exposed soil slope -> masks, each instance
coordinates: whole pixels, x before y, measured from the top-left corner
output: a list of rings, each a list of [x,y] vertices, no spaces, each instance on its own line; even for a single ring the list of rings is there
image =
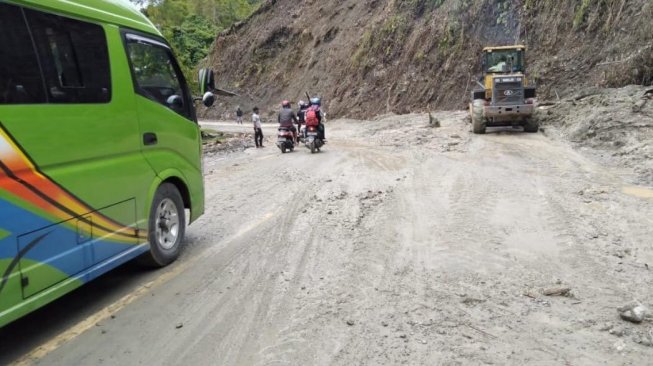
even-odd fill
[[[224,101],[222,105],[203,113],[208,117],[215,117],[239,104],[247,108],[256,104],[270,111],[283,98],[298,100],[308,90],[324,97],[327,110],[338,116],[356,116],[362,113],[375,115],[388,112],[404,113],[428,108],[451,109],[463,108],[479,70],[479,52],[483,45],[523,42],[529,47],[530,77],[537,80],[542,98],[565,97],[586,86],[618,87],[630,84],[651,84],[653,75],[653,2],[646,0],[613,0],[593,1],[581,0],[558,2],[532,0],[516,1],[482,0],[420,0],[398,1],[366,0],[316,1],[270,0],[250,18],[218,36],[208,64],[216,70],[218,85],[241,92],[242,97]]]

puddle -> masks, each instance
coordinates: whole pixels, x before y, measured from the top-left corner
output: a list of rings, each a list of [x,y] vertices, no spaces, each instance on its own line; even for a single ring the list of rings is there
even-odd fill
[[[653,198],[653,189],[645,187],[635,186],[627,186],[622,189],[622,192],[628,195],[640,198],[645,198],[649,199]]]

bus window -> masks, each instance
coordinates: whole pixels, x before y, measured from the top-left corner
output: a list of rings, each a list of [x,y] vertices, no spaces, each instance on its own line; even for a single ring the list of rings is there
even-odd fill
[[[46,102],[46,97],[35,51],[20,8],[12,5],[0,3],[0,50],[0,104],[19,104],[42,103]]]
[[[106,37],[101,26],[55,15],[26,9],[25,13],[33,36],[40,59],[50,103],[108,103],[111,99],[111,90],[110,71]]]
[[[137,87],[137,92],[147,98],[166,106],[184,117],[191,119],[190,104],[183,87],[184,83],[183,79],[169,49],[162,44],[152,43],[143,40],[136,36],[128,35],[127,47],[132,67],[132,71]]]

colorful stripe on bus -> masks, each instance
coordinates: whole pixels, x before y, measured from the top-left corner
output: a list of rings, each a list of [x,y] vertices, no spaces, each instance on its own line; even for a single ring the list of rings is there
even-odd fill
[[[66,260],[63,253],[52,243],[57,243],[58,237],[64,240],[81,235],[91,238],[94,247],[102,251],[116,255],[147,242],[147,232],[131,226],[121,224],[102,214],[78,198],[44,174],[0,123],[0,218],[0,299],[10,277],[17,269],[26,270],[18,267],[31,265],[51,266],[50,271],[64,277],[70,277],[79,273],[79,266],[73,263],[74,259]],[[36,232],[33,237],[28,237],[28,242],[19,245],[18,236]],[[40,245],[50,245],[54,247],[31,250]],[[59,260],[51,260],[59,256]],[[142,248],[137,252],[143,252]]]

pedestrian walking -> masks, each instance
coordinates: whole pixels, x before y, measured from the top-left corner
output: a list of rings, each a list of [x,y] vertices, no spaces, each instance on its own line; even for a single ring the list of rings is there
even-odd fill
[[[240,107],[239,105],[236,112],[236,117],[237,123],[242,125],[243,121],[243,112]]]
[[[263,148],[263,135],[260,116],[258,107],[254,107],[253,109],[252,120],[255,133],[255,143],[257,148]]]

